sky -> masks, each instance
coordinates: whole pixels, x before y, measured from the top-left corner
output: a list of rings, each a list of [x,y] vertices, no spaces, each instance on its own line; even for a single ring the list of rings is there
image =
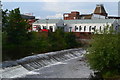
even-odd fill
[[[120,0],[1,0],[4,2],[116,2],[120,1]]]
[[[82,14],[89,14],[93,13],[94,10],[96,6],[96,4],[103,4],[105,8],[107,13],[112,16],[118,16],[118,0],[114,0],[115,1],[113,2],[112,2],[113,0],[108,0],[110,2],[104,2],[103,0],[99,0],[99,2],[95,2],[98,0],[93,1],[95,0],[90,1],[92,2],[86,2],[89,0],[84,0],[84,2],[81,0],[71,0],[67,1],[59,0],[23,0],[25,1],[21,0],[6,0],[2,1],[2,3],[3,7],[2,7],[4,10],[7,9],[11,10],[19,7],[22,14],[29,13],[31,13],[38,18],[42,19],[45,18],[43,19],[50,18],[57,18],[61,19],[62,18],[64,13],[70,13],[72,11],[79,11],[81,15]]]

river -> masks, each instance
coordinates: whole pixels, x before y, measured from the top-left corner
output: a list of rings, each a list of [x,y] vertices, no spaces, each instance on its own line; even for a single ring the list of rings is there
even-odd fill
[[[12,67],[8,67],[3,69],[1,68],[0,70],[1,78],[89,78],[90,74],[94,72],[89,68],[89,67],[86,62],[84,55],[86,52],[86,51],[80,48],[76,48],[78,49],[71,49],[65,50],[54,52],[52,52],[44,54],[40,54],[32,56],[29,56],[15,61],[19,64],[17,65]]]

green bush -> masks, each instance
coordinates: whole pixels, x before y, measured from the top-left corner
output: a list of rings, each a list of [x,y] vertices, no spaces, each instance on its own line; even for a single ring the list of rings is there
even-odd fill
[[[6,58],[3,60],[7,60],[6,57],[7,56],[9,56],[10,59],[17,59],[30,55],[42,53],[47,52],[60,50],[64,49],[73,48],[78,46],[78,42],[77,44],[75,36],[73,33],[66,33],[59,29],[57,30],[56,31],[56,32],[45,33],[31,32],[28,33],[27,40],[23,42],[20,44],[11,44],[8,42],[7,41],[7,34],[3,33],[3,52],[4,56],[3,54],[4,57],[2,58]],[[46,36],[47,35],[49,36]]]
[[[120,40],[120,33],[118,32],[113,31],[112,27],[109,32],[108,30],[109,26],[107,26],[105,30],[101,33],[103,34],[100,34],[96,33],[93,37],[92,41],[91,42],[91,47],[88,49],[89,53],[88,55],[87,53],[88,63],[89,63],[91,68],[96,71],[96,70],[100,72],[104,75],[105,73],[107,76],[111,76],[111,73],[114,72],[113,74],[119,75],[120,73],[120,44],[119,46]]]

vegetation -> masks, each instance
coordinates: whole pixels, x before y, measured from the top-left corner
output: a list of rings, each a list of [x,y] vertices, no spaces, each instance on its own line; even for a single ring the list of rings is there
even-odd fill
[[[108,26],[105,26],[107,27],[103,30],[105,31],[100,32],[103,34],[100,34],[96,33],[93,37],[92,41],[91,42],[91,47],[89,47],[88,52],[89,50],[89,54],[87,54],[88,61],[90,65],[91,68],[96,71],[100,72],[103,76],[104,77],[114,77],[116,75],[120,75],[120,44],[119,46],[120,40],[120,32],[114,31],[112,27]]]
[[[64,49],[77,47],[78,45],[76,41],[76,39],[73,33],[66,33],[64,32],[60,29],[56,30],[56,32],[48,32],[50,33],[44,32],[40,33],[36,32],[28,32],[27,30],[29,27],[28,23],[21,17],[19,8],[18,8],[9,12],[9,14],[7,14],[7,11],[9,10],[3,11],[3,25],[2,38],[2,42],[3,48],[2,46],[3,60],[5,60],[18,59],[26,56],[36,54],[52,51],[60,50]]]
[[[7,12],[8,10],[3,11],[3,21],[2,19],[3,23],[3,31],[2,35],[3,37],[2,41],[3,45],[2,44],[3,48],[3,51],[2,49],[3,53],[3,59],[4,57],[5,56],[9,56],[13,58],[23,57],[22,56],[26,54],[22,53],[22,49],[24,44],[27,40],[28,38],[27,39],[28,32],[27,34],[27,29],[29,26],[27,22],[21,17],[20,12],[18,7],[17,9],[15,9],[11,11],[9,11],[9,15]]]

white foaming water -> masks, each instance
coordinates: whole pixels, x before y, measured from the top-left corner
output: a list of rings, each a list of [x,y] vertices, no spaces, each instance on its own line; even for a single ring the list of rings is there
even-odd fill
[[[2,78],[13,78],[23,76],[26,74],[40,74],[33,71],[41,68],[48,67],[49,67],[53,65],[63,64],[67,64],[62,62],[65,61],[69,60],[74,59],[81,56],[82,57],[86,52],[86,51],[80,48],[75,48],[77,49],[72,49],[59,51],[46,53],[44,54],[40,54],[32,56],[29,56],[16,61],[19,65],[14,67],[10,67],[9,69],[9,67],[4,69],[1,69],[0,72],[2,72]]]
[[[25,68],[20,65],[19,66],[11,67],[10,67],[3,69],[0,71],[2,74],[1,73],[2,78],[12,78],[16,77],[21,76],[29,72],[29,71],[25,69]]]

